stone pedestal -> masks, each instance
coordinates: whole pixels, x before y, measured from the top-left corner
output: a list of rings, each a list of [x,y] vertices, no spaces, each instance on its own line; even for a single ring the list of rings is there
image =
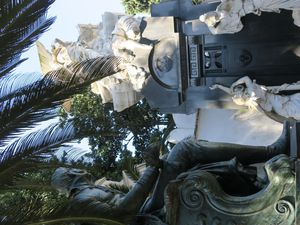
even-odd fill
[[[296,192],[296,181],[294,171],[294,162],[287,155],[279,155],[268,161],[264,166],[269,182],[263,189],[256,193],[248,196],[233,196],[224,192],[214,175],[205,171],[201,170],[190,171],[186,176],[170,183],[166,190],[166,198],[167,224],[178,225],[193,225],[197,224],[206,225],[276,225],[296,225],[295,220],[295,214],[298,210],[295,210]]]

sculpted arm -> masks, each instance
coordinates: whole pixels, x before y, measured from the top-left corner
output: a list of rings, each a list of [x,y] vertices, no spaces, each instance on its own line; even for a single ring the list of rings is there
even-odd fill
[[[133,188],[126,194],[117,207],[118,209],[127,211],[128,212],[138,212],[141,207],[144,203],[149,194],[153,187],[157,179],[159,173],[159,169],[154,167],[148,167],[145,171],[141,178],[137,181]]]
[[[248,94],[250,94],[250,96],[253,91],[253,83],[251,79],[247,76],[245,76],[239,79],[231,85],[231,89],[233,92],[233,88],[239,85],[244,84],[246,85],[244,86],[246,86],[248,90]]]
[[[208,87],[212,90],[219,89],[231,95],[233,94],[230,88],[227,87],[219,84],[214,84],[216,85],[212,85],[211,87]]]
[[[247,76],[241,78],[232,84],[230,88],[219,84],[215,84],[210,87],[211,90],[219,89],[222,90],[227,93],[234,96],[235,90],[233,89],[239,85],[243,85],[243,84],[247,87],[247,91],[250,96],[253,92],[253,83],[251,79]]]
[[[299,82],[295,82],[297,83],[289,84],[286,83],[279,86],[269,86],[267,87],[268,91],[269,91],[274,94],[276,94],[280,92],[281,91],[298,91],[296,90],[300,91],[300,84]]]

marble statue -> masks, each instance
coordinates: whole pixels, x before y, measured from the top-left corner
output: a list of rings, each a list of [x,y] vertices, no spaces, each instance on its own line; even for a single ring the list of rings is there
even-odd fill
[[[222,85],[218,84],[213,85],[210,89],[220,89],[231,95],[234,102],[238,105],[246,106],[252,108],[262,111],[268,115],[272,118],[276,118],[279,120],[291,118],[291,119],[298,120],[300,119],[300,93],[297,93],[289,95],[285,95],[278,93],[281,91],[290,91],[299,90],[299,83],[289,84],[284,84],[280,86],[267,87],[263,85],[260,85],[250,79],[250,78],[246,76],[241,78],[232,84],[230,88]]]
[[[140,27],[140,23],[141,21],[139,19],[132,16],[122,16],[117,23],[112,33],[112,48],[114,55],[122,57],[128,61],[132,61],[135,57],[134,53],[134,49],[138,47],[147,48],[152,48],[152,46],[141,44],[139,43],[141,36]]]
[[[103,79],[92,84],[92,91],[97,94],[100,94],[103,101],[103,103],[109,102],[113,102],[114,108],[117,111],[121,111],[129,107],[142,99],[141,90],[147,77],[147,75],[144,69],[136,66],[130,62],[135,58],[134,51],[135,48],[151,48],[153,47],[139,43],[141,37],[140,30],[140,20],[132,16],[121,16],[115,25],[114,29],[111,34],[111,48],[114,55],[121,57],[128,62],[126,65],[126,70],[117,74]],[[102,22],[106,24],[106,21]]]
[[[103,33],[103,24],[102,21],[99,25],[85,24],[78,24],[78,29],[79,35],[77,41],[79,43],[83,46],[84,46],[88,49],[92,49],[97,52],[100,52],[105,55],[111,53],[111,50],[107,48],[106,47],[104,43],[105,41],[105,36],[101,34]]]
[[[299,18],[300,10],[300,2],[297,0],[281,0],[277,1],[273,0],[262,0],[258,1],[250,0],[222,0],[220,4],[215,11],[208,12],[200,16],[200,21],[207,24],[208,27],[212,34],[235,33],[240,31],[244,27],[241,21],[241,17],[251,13],[259,15],[263,12],[275,12],[279,13],[281,9],[294,10],[292,15],[296,26],[300,26],[300,16]]]
[[[94,58],[102,56],[100,52],[94,50],[87,47],[84,43],[78,42],[65,42],[57,38],[54,42],[52,50],[52,54],[54,62],[62,66],[66,66],[73,62],[80,62],[85,60]]]
[[[77,42],[65,42],[57,38],[53,44],[51,53],[47,51],[41,43],[37,43],[40,59],[42,72],[44,74],[61,66],[67,67],[71,62],[80,62],[88,59],[105,56],[113,54],[123,58],[126,63],[126,70],[95,82],[91,85],[93,93],[100,95],[103,103],[112,102],[116,111],[121,111],[133,105],[142,99],[141,91],[148,75],[143,68],[137,66],[132,62],[135,57],[135,48],[140,48],[151,49],[152,46],[139,43],[141,37],[140,30],[140,20],[132,16],[127,16],[105,12],[102,18],[103,22],[98,25],[84,24],[78,24],[79,36]]]
[[[119,112],[135,104],[144,97],[141,95],[141,90],[147,77],[147,75],[143,69],[135,66],[131,64],[126,64],[126,70],[113,75],[102,79],[91,84],[91,88],[92,92],[101,96],[102,103],[106,103],[111,102],[113,103],[114,110]]]

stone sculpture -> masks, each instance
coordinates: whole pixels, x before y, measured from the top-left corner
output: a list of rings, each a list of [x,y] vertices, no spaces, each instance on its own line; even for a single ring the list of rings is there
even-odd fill
[[[216,89],[220,89],[231,95],[234,102],[238,105],[246,106],[250,108],[254,108],[264,112],[269,116],[274,119],[278,121],[285,119],[291,118],[295,120],[300,120],[300,94],[298,93],[293,94],[289,95],[280,94],[281,91],[292,91],[299,90],[299,83],[289,84],[285,84],[278,86],[267,87],[263,85],[260,85],[253,81],[247,76],[246,77],[241,78],[232,84],[231,87],[226,87],[220,84],[216,84],[210,87],[212,90]]]
[[[298,90],[298,84],[266,87],[257,84],[247,77],[243,78],[232,84],[233,81],[248,73],[261,80],[266,79],[268,85],[276,85],[285,82],[295,82],[299,73],[299,60],[296,49],[299,41],[298,29],[290,22],[284,27],[285,15],[292,13],[287,11],[277,15],[262,15],[263,21],[254,16],[245,17],[248,26],[236,35],[212,35],[204,24],[198,20],[199,10],[207,16],[203,19],[212,19],[210,28],[222,30],[230,19],[236,18],[229,31],[241,29],[240,17],[257,10],[282,8],[293,9],[294,24],[298,24],[299,15],[295,8],[299,1],[285,1],[294,4],[289,7],[280,5],[281,1],[263,1],[253,6],[251,1],[223,1],[215,13],[208,13],[216,8],[216,4],[193,5],[191,0],[162,1],[157,7],[152,7],[152,17],[139,20],[127,16],[120,19],[114,30],[102,24],[105,28],[105,44],[111,51],[129,61],[127,71],[133,70],[133,73],[119,74],[101,81],[99,91],[108,101],[115,100],[112,88],[124,87],[124,91],[129,91],[123,81],[128,81],[133,74],[143,74],[136,77],[135,89],[142,90],[150,105],[165,112],[191,113],[195,108],[210,107],[212,99],[215,105],[223,106],[222,102],[228,102],[228,96],[220,91],[212,92],[208,87],[213,84],[212,89],[220,89],[231,95],[236,104],[261,109],[272,118],[282,121],[292,115],[294,119],[298,119],[296,111],[298,102],[298,94],[284,96],[281,91]],[[267,146],[253,146],[195,140],[191,138],[179,142],[168,155],[160,159],[155,148],[144,153],[145,162],[150,166],[138,181],[127,194],[94,184],[88,174],[79,170],[58,169],[53,176],[53,187],[71,196],[70,203],[67,213],[79,215],[94,215],[114,219],[127,224],[150,225],[187,225],[198,224],[221,225],[248,225],[252,224],[265,225],[295,225],[299,201],[297,193],[299,186],[294,176],[299,176],[299,162],[288,156],[292,151],[299,150],[298,139],[290,144],[289,133],[290,125],[285,122],[282,134],[275,143]],[[80,44],[84,49],[97,49],[89,35],[82,35]],[[282,24],[277,30],[269,29],[261,38],[256,35],[267,29],[274,19]],[[226,16],[217,21],[218,12]],[[144,49],[147,54],[142,54],[136,49]],[[291,47],[290,39],[296,40]],[[266,42],[272,47],[263,47]],[[263,54],[256,49],[264,49]],[[115,106],[118,110],[124,106]],[[260,163],[254,167],[251,163]],[[112,19],[109,24],[116,24]],[[300,155],[290,154],[295,158]],[[253,27],[257,28],[253,35]],[[146,77],[150,71],[152,76]],[[127,85],[135,83],[131,81]]]
[[[101,53],[90,48],[87,48],[83,43],[79,42],[65,42],[59,39],[55,39],[52,50],[52,54],[54,62],[60,65],[65,67],[69,64],[73,62],[80,62],[88,59],[95,58],[101,56]]]
[[[113,102],[115,111],[121,111],[129,107],[142,99],[141,90],[147,77],[145,70],[132,62],[135,57],[135,48],[152,50],[152,46],[139,43],[141,37],[140,28],[140,20],[132,16],[125,16],[106,12],[103,16],[103,21],[99,25],[83,24],[78,24],[79,36],[77,42],[65,42],[59,39],[55,39],[51,54],[39,43],[38,46],[39,54],[41,59],[46,59],[47,63],[43,60],[41,60],[42,71],[44,74],[51,70],[57,69],[61,66],[67,66],[73,62],[79,62],[84,60],[113,54],[123,58],[126,63],[126,70],[117,74],[105,78],[92,84],[92,91],[100,95],[104,103]]]
[[[165,188],[169,182],[177,177],[181,173],[186,171],[199,164],[206,164],[229,160],[236,157],[239,162],[246,165],[254,163],[264,162],[279,154],[288,153],[289,149],[289,124],[285,122],[282,134],[274,144],[267,146],[251,146],[234,144],[209,142],[201,140],[196,140],[192,138],[185,139],[177,144],[173,148],[167,158],[167,159],[162,162],[163,168],[157,182],[151,200],[146,205],[143,210],[146,212],[151,212],[163,207],[164,203],[163,199]]]
[[[300,2],[297,0],[283,0],[279,1],[269,0],[263,0],[259,1],[249,0],[245,1],[241,0],[231,1],[233,0],[223,0],[220,4],[215,11],[208,12],[200,16],[200,21],[206,23],[209,29],[213,34],[234,33],[238,32],[244,27],[241,21],[241,17],[251,13],[259,15],[263,12],[275,12],[279,13],[281,9],[293,10],[293,17],[295,25],[300,26],[299,14],[300,12]]]
[[[166,215],[167,213],[166,223],[174,225],[198,224],[217,225],[289,225],[295,225],[296,209],[294,204],[296,193],[296,181],[293,166],[293,161],[285,155],[278,155],[265,163],[264,167],[267,183],[263,188],[256,193],[244,196],[234,196],[224,192],[224,190],[213,174],[200,169],[189,172],[169,184],[166,190]]]
[[[140,24],[141,22],[139,19],[132,16],[122,16],[118,21],[112,33],[112,49],[115,56],[119,56],[122,57],[128,61],[132,61],[133,60],[135,56],[134,54],[135,48],[153,48],[150,46],[139,43],[141,38]]]
[[[150,166],[145,171],[143,175],[126,195],[119,192],[102,186],[98,186],[94,184],[89,174],[81,170],[61,168],[57,169],[53,175],[52,180],[52,184],[57,190],[70,196],[71,200],[67,213],[85,216],[90,215],[97,215],[101,217],[114,219],[124,223],[134,224],[135,215],[139,214],[144,220],[150,212],[150,214],[160,209],[164,206],[164,191],[168,184],[172,186],[171,180],[175,179],[179,175],[178,180],[187,177],[192,177],[188,174],[193,174],[198,169],[188,170],[197,165],[202,171],[221,172],[230,174],[230,166],[232,161],[228,163],[222,161],[230,160],[235,157],[237,160],[246,165],[253,163],[264,162],[279,154],[288,153],[289,149],[289,124],[285,123],[282,135],[275,143],[269,146],[250,146],[225,143],[216,143],[204,141],[197,141],[191,138],[183,140],[174,147],[166,158],[159,159],[158,148],[150,147],[148,151],[143,154],[146,161]],[[146,200],[156,181],[156,184],[151,199]],[[272,171],[276,172],[276,165],[272,170],[267,172],[269,176]],[[205,176],[203,182],[210,182]],[[238,171],[244,171],[240,165]],[[158,168],[161,168],[161,172],[158,178],[159,171]],[[164,224],[156,222],[152,224]],[[166,217],[173,215],[173,212]],[[148,223],[137,223],[140,224],[150,224]],[[206,165],[210,163],[214,163],[211,165]],[[178,224],[187,224],[182,222]]]
[[[103,186],[95,185],[90,174],[83,170],[66,168],[61,167],[61,168],[56,169],[52,177],[52,186],[61,193],[68,195],[71,199],[65,213],[66,215],[87,216],[96,216],[104,218],[108,218],[119,221],[123,223],[128,223],[133,221],[140,208],[148,196],[157,178],[159,172],[158,168],[150,167],[146,169],[141,177],[127,194],[123,194],[122,192],[109,188]]]

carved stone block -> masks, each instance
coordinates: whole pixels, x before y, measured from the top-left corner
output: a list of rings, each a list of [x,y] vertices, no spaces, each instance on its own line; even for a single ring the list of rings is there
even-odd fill
[[[167,216],[167,224],[178,225],[272,225],[296,225],[295,216],[296,186],[294,167],[294,162],[288,157],[284,155],[279,155],[270,160],[265,164],[264,168],[269,181],[267,185],[257,193],[247,196],[232,196],[224,192],[215,177],[210,173],[200,170],[192,171],[182,178],[178,178],[169,184],[166,190],[165,197]]]

